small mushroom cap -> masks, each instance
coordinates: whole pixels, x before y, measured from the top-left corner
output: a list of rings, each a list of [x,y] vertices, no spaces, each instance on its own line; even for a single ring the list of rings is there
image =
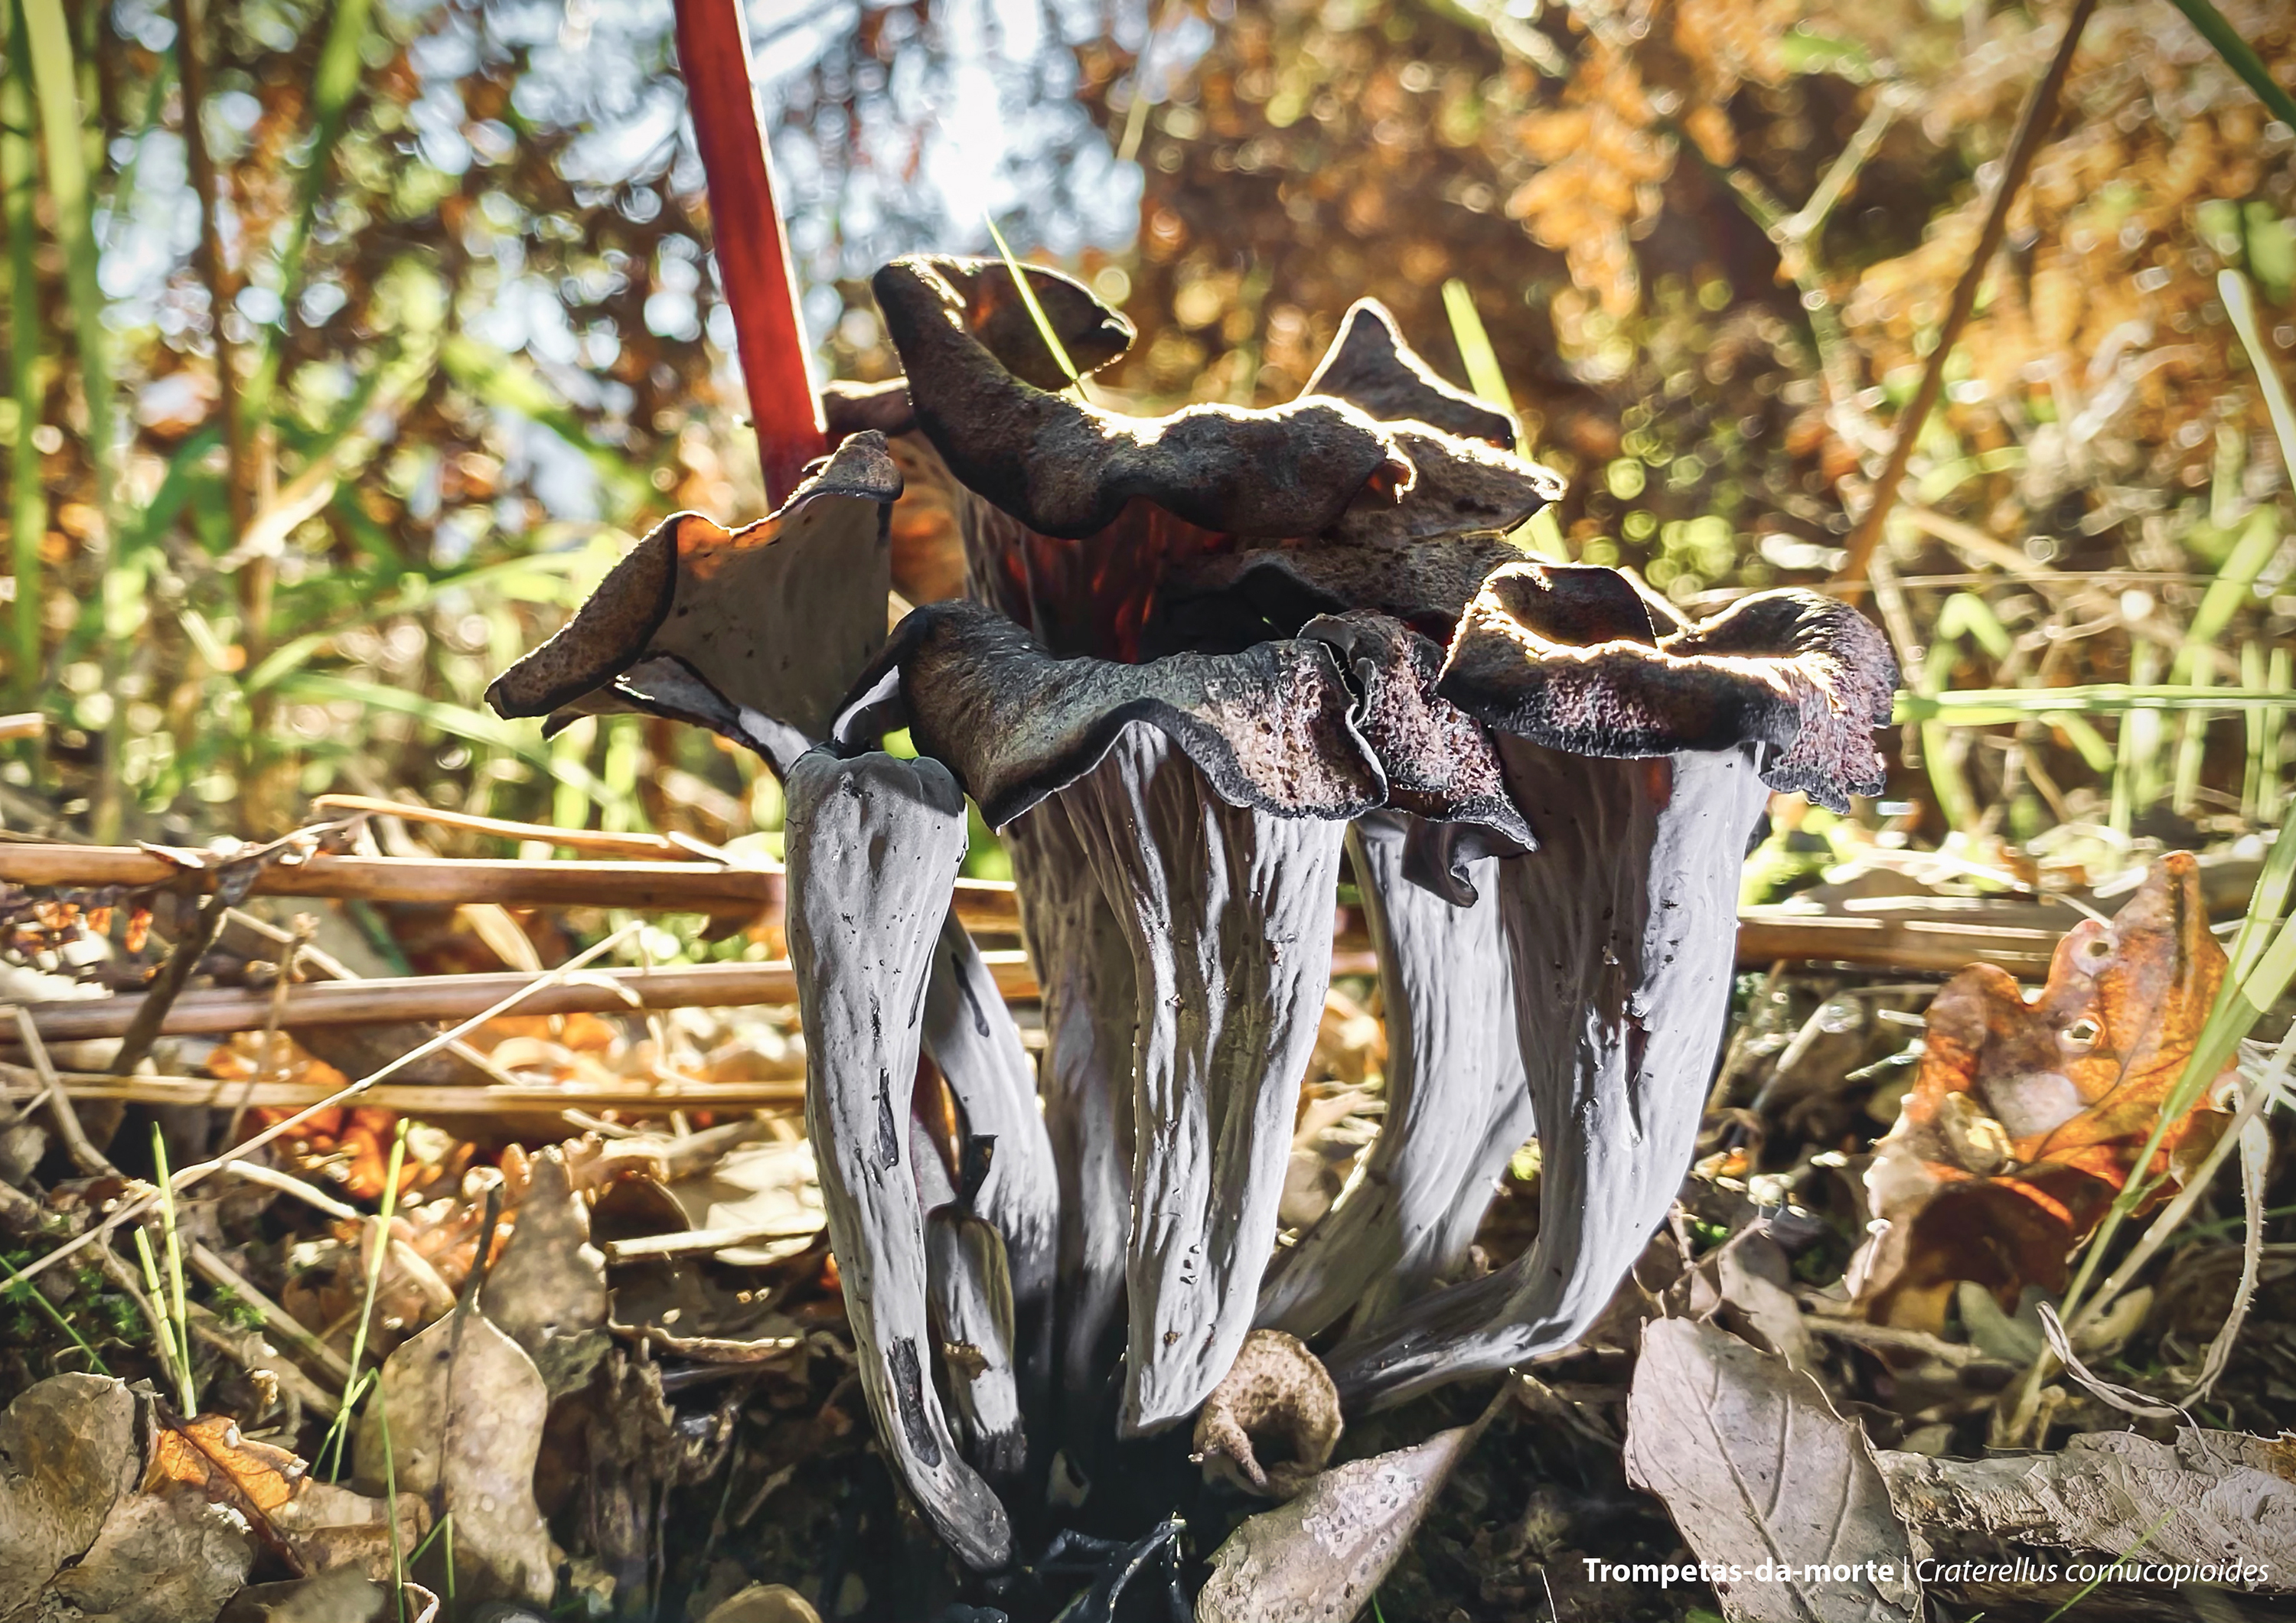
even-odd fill
[[[1790,590],[1755,594],[1698,626],[1685,626],[1628,578],[1609,570],[1517,562],[1493,572],[1462,622],[1438,687],[1442,695],[1495,727],[1572,754],[1626,758],[1765,745],[1762,777],[1773,788],[1846,811],[1849,793],[1879,793],[1885,779],[1871,732],[1888,724],[1899,669],[1882,634],[1852,608],[1813,593]]]
[[[1258,1329],[1248,1335],[1236,1359],[1200,1410],[1193,1435],[1193,1452],[1210,1476],[1218,1476],[1266,1496],[1286,1500],[1298,1493],[1328,1463],[1344,1429],[1338,1391],[1324,1365],[1299,1338],[1277,1330]]]
[[[773,516],[734,531],[693,512],[673,515],[624,557],[562,630],[499,676],[488,691],[488,702],[504,717],[540,716],[571,708],[634,708],[718,726],[747,710],[805,736],[821,736],[848,687],[883,642],[887,570],[887,514],[902,485],[882,435],[865,431],[849,438]],[[632,676],[643,665],[652,681]]]

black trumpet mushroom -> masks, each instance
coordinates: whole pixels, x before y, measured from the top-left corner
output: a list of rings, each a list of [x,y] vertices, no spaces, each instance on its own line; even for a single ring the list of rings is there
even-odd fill
[[[1589,1325],[1667,1209],[1685,1169],[1726,1011],[1740,864],[1769,793],[1799,791],[1833,807],[1881,786],[1872,730],[1886,722],[1898,672],[1881,637],[1854,611],[1806,592],[1763,593],[1695,626],[1620,571],[1532,561],[1508,538],[1562,484],[1515,453],[1508,420],[1436,379],[1375,303],[1357,304],[1302,397],[1267,411],[1204,406],[1138,420],[1074,398],[1003,263],[921,256],[886,266],[872,284],[906,376],[827,400],[840,447],[775,517],[737,532],[683,514],[644,541],[563,631],[498,680],[489,697],[509,716],[635,708],[707,725],[759,750],[789,787],[789,932],[809,1048],[808,1112],[865,1386],[886,1453],[953,1550],[977,1570],[1003,1568],[1056,1482],[1068,1497],[1116,1442],[1239,1412],[1244,1348],[1312,1340],[1340,1401],[1370,1406],[1566,1346]],[[1388,1115],[1361,1172],[1329,1213],[1279,1252],[1277,1210],[1296,1103],[1328,987],[1335,894],[1346,869],[1365,895],[1390,1027]],[[949,913],[969,797],[1006,841],[1043,1002],[1045,1049],[1034,1070],[969,938]],[[886,626],[888,513],[904,488],[953,512],[964,545],[964,591]],[[1542,1227],[1532,1252],[1486,1279],[1459,1277],[1499,1169],[1535,1127],[1543,1143]],[[1077,283],[1031,266],[1042,315],[1087,372],[1122,353],[1131,329]],[[955,1143],[914,1105],[921,1053],[946,1077],[964,1122]],[[905,727],[918,758],[882,752]]]

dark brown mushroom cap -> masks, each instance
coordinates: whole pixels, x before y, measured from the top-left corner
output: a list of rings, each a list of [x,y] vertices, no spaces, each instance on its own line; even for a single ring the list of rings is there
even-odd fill
[[[1217,652],[1288,632],[1316,613],[1375,608],[1444,641],[1485,574],[1517,554],[1502,537],[1562,494],[1559,476],[1512,455],[1508,420],[1440,381],[1401,340],[1386,312],[1368,300],[1353,309],[1310,394],[1271,410],[1194,406],[1161,419],[1126,418],[1031,386],[976,322],[964,263],[917,257],[887,265],[873,286],[903,361],[914,422],[957,480],[989,510],[968,529],[980,588],[1054,652],[1125,659],[1181,650]],[[890,423],[889,402],[854,396],[844,421]]]
[[[1440,823],[1474,824],[1485,836],[1479,848],[1485,851],[1529,850],[1536,841],[1506,788],[1496,749],[1484,726],[1437,692],[1444,656],[1440,646],[1388,615],[1359,611],[1342,616],[1317,618],[1302,627],[1300,639],[1324,643],[1336,654],[1359,698],[1353,725],[1370,748],[1388,783],[1387,807]]]
[[[898,258],[879,270],[871,285],[890,334],[901,357],[918,423],[964,484],[1041,535],[1080,540],[1109,527],[1134,497],[1148,497],[1190,522],[1217,531],[1269,538],[1315,533],[1332,524],[1375,475],[1399,491],[1414,471],[1392,443],[1360,410],[1318,398],[1263,412],[1200,405],[1156,421],[1124,417],[1037,388],[1000,362],[971,329],[959,262],[920,256]]]
[[[772,517],[730,532],[698,512],[674,514],[623,558],[562,630],[497,677],[486,696],[498,714],[510,717],[545,715],[568,708],[638,708],[692,719],[699,688],[712,691],[737,717],[743,709],[813,738],[824,733],[845,691],[884,640],[887,514],[902,485],[882,435],[865,431],[849,438]],[[663,709],[647,703],[647,687],[624,678],[643,663],[677,693]],[[682,665],[686,678],[678,680],[663,660]]]
[[[1890,722],[1898,667],[1880,631],[1849,606],[1808,591],[1758,593],[1702,624],[1685,625],[1625,577],[1606,569],[1516,562],[1493,572],[1462,621],[1438,687],[1442,695],[1494,727],[1570,753],[1620,758],[1755,744],[1768,746],[1761,776],[1772,787],[1844,812],[1849,793],[1878,794],[1885,779],[1871,731]]]
[[[865,747],[874,731],[905,719],[920,751],[949,766],[997,828],[1094,769],[1126,726],[1141,722],[1170,735],[1227,804],[1286,816],[1349,818],[1382,805],[1480,826],[1494,848],[1528,849],[1532,835],[1505,790],[1496,750],[1484,727],[1434,692],[1442,651],[1398,621],[1367,612],[1312,621],[1299,638],[1267,640],[1230,654],[1181,653],[1136,665],[1048,655],[1021,630],[984,605],[954,601],[918,609],[901,623],[840,730],[846,747]],[[898,674],[898,712],[882,703]]]
[[[1349,717],[1355,701],[1329,648],[1315,641],[1267,642],[1229,655],[1180,654],[1137,666],[1046,654],[1021,629],[986,606],[955,599],[917,609],[902,622],[875,668],[881,690],[897,669],[903,710],[918,751],[951,767],[992,827],[1000,827],[1096,766],[1128,725],[1143,722],[1169,735],[1204,775],[1213,792],[1227,803],[1289,816],[1350,817],[1382,803],[1386,786],[1377,761]],[[865,725],[871,729],[890,717],[876,714]]]

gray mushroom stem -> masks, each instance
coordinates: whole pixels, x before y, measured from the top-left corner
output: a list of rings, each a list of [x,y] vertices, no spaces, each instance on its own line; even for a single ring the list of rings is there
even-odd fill
[[[1097,767],[1060,796],[1129,940],[1137,985],[1134,1110],[1136,1133],[1128,1275],[1129,1314],[1121,1434],[1138,1437],[1185,1420],[1226,1373],[1250,1327],[1259,1282],[1272,1247],[1296,1097],[1317,1029],[1330,965],[1331,920],[1343,826],[1317,817],[1285,818],[1228,805],[1211,793],[1204,775],[1165,734],[1140,725],[1126,728]]]
[[[1005,1481],[1019,1476],[1029,1458],[1016,1365],[1014,1295],[1004,1236],[977,1211],[982,1177],[988,1173],[994,1140],[977,1136],[967,1142],[968,1171],[955,1198],[929,1209],[925,1218],[931,1310],[953,1399],[964,1421],[972,1459],[992,1480]]]
[[[1029,950],[1041,988],[1046,1044],[1041,1065],[1043,1114],[1058,1171],[1060,1226],[1056,1290],[1058,1380],[1065,1437],[1084,1439],[1099,1408],[1102,1387],[1115,1358],[1110,1333],[1122,1316],[1134,1152],[1133,1060],[1137,988],[1128,938],[1057,797],[1015,821],[1005,832]]]
[[[1051,1142],[1038,1102],[1036,1069],[1021,1045],[1019,1031],[974,941],[952,912],[939,930],[923,1007],[922,1045],[947,1083],[962,1114],[965,1136],[993,1139],[995,1156],[969,1209],[998,1232],[1022,1348],[1036,1349],[1049,1337],[1060,1222],[1060,1185]]]
[[[1726,1012],[1734,957],[1736,891],[1747,842],[1767,798],[1750,747],[1628,760],[1590,759],[1503,736],[1499,747],[1511,788],[1541,841],[1538,851],[1500,861],[1497,894],[1513,976],[1515,1023],[1541,1135],[1540,1231],[1532,1250],[1500,1273],[1426,1297],[1333,1351],[1332,1379],[1350,1405],[1390,1406],[1447,1381],[1497,1370],[1570,1344],[1595,1320],[1675,1196],[1691,1150]]]
[[[1468,865],[1476,898],[1456,906],[1405,878],[1406,818],[1379,812],[1357,820],[1348,835],[1350,863],[1363,894],[1380,971],[1389,1042],[1384,1119],[1361,1173],[1330,1212],[1281,1258],[1261,1298],[1257,1323],[1301,1336],[1314,1336],[1354,1308],[1358,1329],[1457,1274],[1507,1159],[1530,1135],[1532,1108],[1510,1007],[1512,981],[1496,889],[1497,861],[1487,857]]]
[[[966,840],[963,795],[945,767],[872,753],[844,760],[814,750],[789,773],[787,929],[808,1048],[808,1119],[862,1382],[882,1442],[921,1506],[961,1559],[980,1570],[1004,1567],[1013,1552],[1009,1518],[993,1490],[959,1455],[932,1380],[934,1341],[928,1308],[929,1266],[909,1116],[927,981]]]

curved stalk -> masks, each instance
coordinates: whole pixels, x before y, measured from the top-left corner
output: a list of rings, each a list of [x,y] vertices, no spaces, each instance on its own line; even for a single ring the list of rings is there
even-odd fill
[[[1260,1278],[1273,1246],[1297,1093],[1316,1033],[1330,965],[1331,923],[1343,825],[1313,817],[1285,819],[1224,804],[1178,746],[1150,726],[1127,728],[1099,766],[1061,795],[1130,941],[1136,980],[1132,1219],[1127,1271],[1130,1311],[1120,1434],[1138,1437],[1185,1420],[1226,1373],[1250,1330]]]
[[[927,1515],[965,1562],[981,1570],[1003,1567],[1013,1554],[1010,1521],[994,1492],[959,1456],[931,1378],[927,1258],[915,1151],[907,1127],[926,984],[966,840],[963,796],[943,766],[873,753],[842,761],[816,750],[800,758],[788,776],[788,933],[809,1054],[807,1113],[863,1387],[884,1447]]]
[[[1502,736],[1509,782],[1542,843],[1539,850],[1499,863],[1498,895],[1513,973],[1516,1023],[1542,1135],[1541,1225],[1535,1246],[1507,1270],[1435,1293],[1333,1352],[1331,1371],[1345,1398],[1384,1407],[1447,1381],[1497,1370],[1570,1344],[1597,1318],[1673,1200],[1687,1164],[1727,1009],[1735,934],[1735,893],[1748,839],[1767,799],[1749,749],[1620,760],[1578,758]]]
[[[1406,878],[1406,819],[1382,812],[1357,819],[1348,837],[1349,859],[1365,898],[1388,1024],[1387,1114],[1360,1176],[1282,1262],[1261,1298],[1259,1324],[1313,1336],[1354,1308],[1359,1329],[1457,1273],[1506,1160],[1530,1134],[1532,1110],[1514,1023],[1504,1014],[1513,998],[1492,857],[1468,865],[1477,900],[1457,907]]]

